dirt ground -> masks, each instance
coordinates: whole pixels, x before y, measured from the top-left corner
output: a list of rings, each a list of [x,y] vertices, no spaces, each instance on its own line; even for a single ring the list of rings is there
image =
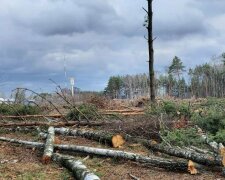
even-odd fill
[[[0,142],[0,179],[5,180],[17,179],[22,180],[64,180],[68,180],[73,179],[72,174],[60,166],[52,162],[51,164],[47,165],[43,165],[40,161],[42,154],[39,150],[34,149],[30,149],[25,147],[4,142]],[[217,174],[209,172],[205,172],[201,174],[197,175],[192,175],[185,173],[170,172],[163,169],[156,168],[150,167],[145,167],[140,164],[123,160],[122,160],[92,156],[88,156],[83,154],[77,154],[73,153],[74,156],[81,160],[85,158],[84,164],[91,170],[97,174],[102,180],[135,180],[131,176],[137,177],[141,180],[155,180],[159,179],[174,180],[174,179],[185,180],[193,179],[200,180],[218,180],[223,178]],[[66,144],[83,145],[97,147],[107,147],[97,142],[81,138],[67,137],[58,136],[62,144]],[[29,133],[24,134],[19,132],[13,133],[4,133],[6,132],[0,134],[0,136],[20,139],[37,141],[38,139],[36,135]],[[133,144],[134,145],[126,145],[120,149],[145,155],[149,154],[148,150],[147,150],[141,146]]]

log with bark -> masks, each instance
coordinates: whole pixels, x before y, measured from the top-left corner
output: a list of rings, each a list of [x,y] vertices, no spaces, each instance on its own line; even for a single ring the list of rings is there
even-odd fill
[[[203,132],[203,130],[197,126],[196,127],[196,128],[198,132],[201,137],[214,151],[214,152],[218,153],[219,151],[219,154],[222,149],[225,149],[225,148],[222,143],[218,143],[214,141],[210,140],[210,138],[208,138],[207,134]]]
[[[0,116],[1,119],[9,119],[7,118],[14,119],[19,119],[23,118],[21,119],[30,118],[45,118],[43,117],[52,118],[61,118],[67,115],[58,114],[54,114],[52,115],[18,115],[20,116],[6,115]]]
[[[56,127],[69,126],[73,126],[77,125],[82,126],[100,126],[106,124],[111,124],[107,122],[93,122],[95,121],[91,122],[81,121],[82,122],[76,121],[70,121],[68,122],[59,122],[55,123],[47,122],[27,122],[11,123],[0,123],[0,127],[12,127],[27,126],[27,127],[30,126],[49,126],[47,127],[51,126]]]
[[[109,112],[100,113],[103,115],[117,115],[115,114],[126,116],[139,115],[143,115],[146,113],[142,112],[125,112],[119,113]]]
[[[48,133],[45,145],[44,153],[42,158],[42,162],[45,164],[48,164],[51,160],[53,153],[54,149],[55,133],[54,127],[49,127],[48,129]]]
[[[93,140],[94,140],[101,143],[107,144],[115,148],[122,146],[125,142],[122,136],[118,134],[107,133],[102,131],[96,131],[86,130],[82,130],[78,129],[74,130],[67,128],[55,128],[55,132],[58,134],[73,136],[78,136]]]
[[[63,155],[58,153],[54,153],[53,156],[53,160],[59,163],[73,173],[73,176],[78,180],[99,180],[101,179],[89,170],[87,168],[80,160],[76,160],[74,157],[66,155]]]
[[[223,160],[221,156],[215,157],[211,155],[207,154],[199,153],[182,149],[181,148],[171,147],[159,144],[158,144],[154,141],[147,140],[145,139],[137,138],[129,136],[127,136],[123,138],[127,141],[138,143],[140,143],[146,147],[151,150],[158,151],[176,157],[188,159],[204,165],[213,166],[217,165],[219,166],[223,164]],[[102,139],[105,142],[111,143],[112,141],[113,134],[108,133],[104,132],[100,132],[87,130],[73,130],[66,128],[56,128],[55,131],[56,133],[65,135],[74,136],[79,136],[94,140],[99,141]],[[117,145],[121,142],[120,147],[124,142],[124,140],[119,138],[116,138],[115,144],[117,144]],[[119,137],[123,137],[120,134]]]
[[[150,150],[152,150],[160,152],[173,156],[177,157],[182,158],[188,159],[201,164],[209,166],[213,166],[217,165],[219,166],[223,165],[221,156],[219,156],[215,157],[208,154],[204,154],[186,150],[180,148],[172,147],[165,145],[159,144],[155,141],[138,138],[127,136],[125,139],[128,141],[133,142],[140,143]]]
[[[206,133],[204,133],[202,129],[200,127],[196,126],[196,128],[199,134],[204,141],[212,148],[215,153],[221,156],[222,156],[222,163],[224,167],[223,172],[224,176],[225,174],[225,148],[223,144],[222,143],[218,143],[209,139]]]
[[[143,163],[146,165],[162,168],[164,168],[168,170],[177,171],[181,171],[188,172],[189,166],[189,161],[179,161],[152,156],[145,156],[133,153],[122,151],[96,148],[84,146],[68,145],[55,145],[54,148],[58,150],[65,151],[69,151],[81,153],[89,154],[106,157],[118,158],[126,160],[128,160],[136,162]],[[26,141],[1,137],[0,138],[1,142],[2,141],[14,143],[22,145],[26,145],[30,147],[42,148],[44,147],[44,143]],[[198,166],[197,163],[196,166]]]

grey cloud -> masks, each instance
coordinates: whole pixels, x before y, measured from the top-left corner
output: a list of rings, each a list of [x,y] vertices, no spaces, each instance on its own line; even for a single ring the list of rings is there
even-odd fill
[[[80,0],[75,1],[69,0],[66,1],[52,1],[48,4],[46,4],[52,8],[40,9],[44,7],[37,7],[31,15],[27,16],[26,8],[24,14],[25,15],[14,16],[13,19],[19,25],[24,26],[31,29],[35,32],[43,34],[47,36],[56,35],[71,35],[71,36],[75,33],[95,32],[100,33],[106,33],[111,34],[113,33],[118,34],[122,33],[129,36],[136,35],[138,29],[134,30],[135,23],[125,23],[124,21],[106,1],[102,1],[98,0],[94,2],[93,1],[89,2]],[[15,8],[15,13],[24,13]],[[34,8],[35,4],[28,3],[28,5]]]
[[[223,14],[225,13],[224,9],[225,5],[225,1],[221,0],[194,0],[196,1],[192,1],[191,4],[192,6],[197,8],[202,11],[205,15],[209,17],[211,16],[215,16],[222,13]]]
[[[146,5],[146,1],[134,0],[93,0],[89,1],[81,0],[40,0],[34,1],[26,0],[14,1],[2,0],[0,8],[0,60],[1,64],[0,75],[0,91],[4,91],[15,88],[17,86],[27,86],[34,89],[53,90],[54,87],[48,79],[53,79],[60,84],[64,84],[63,57],[66,56],[66,65],[68,77],[75,76],[77,86],[83,89],[96,90],[103,90],[109,75],[142,73],[148,71],[147,64],[147,43],[143,37],[146,31],[142,25],[144,18],[144,12],[141,7]],[[207,13],[208,9],[202,0],[197,5],[195,0],[173,0],[172,2],[167,0],[154,1],[154,34],[158,37],[154,44],[155,48],[155,65],[157,70],[162,68],[170,63],[171,60],[176,54],[183,59],[185,64],[191,64],[200,63],[210,59],[211,55],[217,54],[225,48],[223,44],[225,39],[223,31],[219,28],[215,30],[215,25],[209,20],[221,15],[223,13],[213,14]],[[215,11],[219,8],[213,5],[210,11]],[[7,85],[1,86],[5,81]],[[217,24],[221,21],[219,18]]]

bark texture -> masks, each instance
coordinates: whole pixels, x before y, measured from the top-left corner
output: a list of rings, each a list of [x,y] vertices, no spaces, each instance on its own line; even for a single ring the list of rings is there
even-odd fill
[[[93,140],[97,141],[101,143],[107,144],[116,148],[124,144],[125,142],[122,136],[113,134],[100,131],[82,130],[78,129],[74,130],[72,130],[68,128],[55,128],[55,132],[59,134],[73,136],[78,136]]]
[[[101,179],[89,170],[87,168],[81,161],[77,160],[73,157],[72,156],[62,155],[58,153],[54,153],[53,156],[53,160],[60,163],[63,166],[73,173],[74,177],[78,180],[99,180]]]
[[[90,147],[83,146],[67,145],[55,145],[55,149],[65,151],[69,151],[83,153],[101,156],[106,157],[119,158],[123,159],[137,162],[141,163],[145,163],[146,165],[163,168],[170,170],[182,171],[187,172],[188,170],[188,161],[179,161],[162,158],[157,157],[153,156],[145,156],[133,153],[123,151],[119,151],[107,149],[103,149]],[[43,148],[44,147],[44,143],[25,141],[13,139],[2,137],[0,137],[0,140],[3,141],[19,144],[23,145],[27,145],[31,147]]]
[[[7,118],[13,119],[28,118],[40,118],[44,117],[55,118],[61,118],[66,115],[57,114],[53,114],[55,115],[22,115],[18,116],[8,115],[0,116],[0,118],[5,119],[9,119]]]
[[[59,122],[55,123],[43,122],[29,122],[13,123],[0,123],[0,127],[11,127],[28,126],[51,126],[55,127],[70,126],[78,125],[81,126],[100,126],[106,124],[105,122],[86,122],[70,121],[68,122]]]
[[[166,146],[158,144],[154,141],[149,141],[145,139],[136,138],[132,137],[127,137],[126,140],[143,144],[146,147],[151,150],[157,151],[173,156],[188,159],[201,164],[210,166],[214,166],[216,165],[221,166],[222,164],[222,160],[221,156],[216,157],[206,154],[199,153],[182,149],[179,148]]]
[[[55,132],[54,127],[49,127],[48,129],[48,133],[45,145],[44,153],[42,158],[42,162],[45,164],[48,164],[51,160],[51,158],[53,154],[54,148]]]

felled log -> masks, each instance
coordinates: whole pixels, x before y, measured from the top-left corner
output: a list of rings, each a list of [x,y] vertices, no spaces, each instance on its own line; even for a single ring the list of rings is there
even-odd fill
[[[174,147],[167,146],[159,144],[156,143],[158,142],[153,141],[145,140],[147,139],[136,138],[128,136],[128,137],[125,138],[126,140],[143,144],[148,149],[160,152],[173,156],[177,157],[182,158],[188,159],[201,164],[209,166],[214,166],[216,165],[221,166],[222,164],[222,160],[221,156],[215,157],[207,154],[203,154],[195,152],[182,149]]]
[[[115,115],[116,114],[125,116],[138,115],[143,115],[146,113],[142,112],[124,112],[120,113],[110,112],[105,112],[100,114],[105,115]]]
[[[8,128],[4,128],[5,131],[14,132],[28,132],[35,131],[39,132],[42,130],[38,127],[36,126],[33,126],[29,127],[16,127]]]
[[[61,118],[66,115],[56,114],[52,114],[54,115],[19,115],[21,116],[6,115],[0,116],[1,119],[8,119],[8,118],[13,119],[17,119],[24,118],[22,119],[27,118],[41,118],[45,117],[52,118]]]
[[[204,154],[186,150],[174,147],[171,147],[163,145],[158,144],[154,141],[151,141],[144,139],[128,136],[124,138],[128,141],[129,141],[142,144],[149,149],[156,151],[157,151],[173,156],[188,159],[193,161],[204,165],[213,166],[217,165],[219,166],[223,165],[223,160],[221,156],[215,157],[211,155],[207,154]],[[111,143],[112,141],[112,137],[116,137],[112,135],[112,134],[104,132],[99,132],[87,130],[73,130],[66,128],[57,128],[56,127],[55,132],[60,134],[74,136],[79,136],[84,137],[90,139],[96,140],[98,141],[103,140],[106,142]],[[123,136],[119,136],[114,142],[115,144],[120,146],[124,143],[124,139],[119,139]]]
[[[125,109],[117,110],[119,109],[115,110],[103,110],[99,112],[104,113],[110,112],[113,113],[123,113],[136,112],[144,112],[144,109]]]
[[[53,156],[53,160],[59,163],[73,173],[73,176],[78,180],[99,180],[101,179],[89,170],[87,168],[81,161],[75,159],[74,157],[66,155],[62,155],[58,153],[54,153]]]
[[[48,164],[51,160],[51,158],[53,154],[54,146],[55,136],[55,132],[54,127],[49,127],[48,129],[48,133],[45,145],[44,153],[42,159],[42,161],[44,164]]]
[[[82,122],[74,121],[70,121],[68,122],[59,122],[55,123],[47,122],[28,122],[12,123],[0,123],[0,127],[10,127],[27,126],[51,126],[56,127],[69,126],[73,126],[77,125],[82,126],[100,126],[106,124],[106,122],[86,122],[86,121],[84,122],[80,121]]]
[[[221,161],[224,168],[223,167],[223,171],[222,169],[224,176],[225,174],[225,148],[223,144],[222,143],[218,143],[214,141],[212,141],[208,138],[207,134],[204,133],[202,129],[197,126],[196,127],[198,131],[198,132],[203,140],[213,149],[215,153],[218,153],[221,157],[222,155],[222,161]]]
[[[153,156],[145,156],[133,153],[122,151],[115,150],[105,149],[96,148],[83,146],[67,145],[54,145],[55,149],[65,151],[69,151],[83,153],[89,154],[106,157],[119,158],[123,159],[137,162],[141,163],[145,163],[146,165],[158,167],[163,168],[174,171],[174,170],[179,171],[183,171],[188,172],[188,161],[179,161],[162,158],[157,157]],[[0,136],[0,141],[2,141],[14,143],[22,145],[26,145],[30,147],[42,148],[44,147],[44,143],[26,141],[1,137]]]
[[[58,134],[73,136],[78,136],[93,140],[94,140],[101,143],[107,144],[115,148],[122,146],[125,142],[122,136],[118,134],[114,134],[108,133],[101,131],[82,130],[78,129],[74,130],[66,128],[55,128],[55,132]]]
[[[221,149],[225,149],[225,148],[222,143],[218,143],[209,139],[207,135],[207,134],[204,133],[202,129],[197,126],[196,127],[198,132],[201,137],[214,151],[215,152],[217,153],[221,151]]]

